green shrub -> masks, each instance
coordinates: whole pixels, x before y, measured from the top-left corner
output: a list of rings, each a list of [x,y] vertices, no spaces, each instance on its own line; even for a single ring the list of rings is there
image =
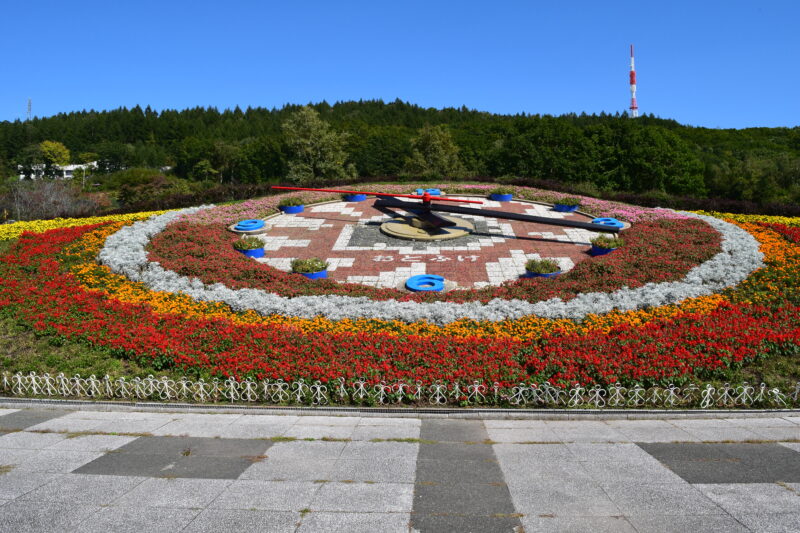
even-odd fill
[[[288,197],[280,200],[278,206],[283,207],[300,206],[305,204],[304,198],[299,197]]]
[[[580,206],[582,201],[581,198],[575,197],[565,197],[560,199],[557,203],[564,205],[571,206]]]
[[[624,245],[624,240],[619,237],[614,237],[600,236],[591,240],[591,243],[595,246],[599,248],[608,249],[618,248]]]
[[[532,259],[526,262],[525,268],[529,272],[540,274],[547,274],[557,272],[561,269],[560,268],[557,262],[551,259]]]
[[[308,259],[294,259],[291,264],[292,272],[299,273],[314,273],[326,270],[329,265],[327,262],[317,258],[312,258]]]
[[[493,188],[489,192],[489,194],[513,194],[515,193],[515,189],[513,187],[505,186],[501,186]]]
[[[234,242],[233,247],[237,250],[253,250],[263,248],[265,242],[253,236],[248,236]]]

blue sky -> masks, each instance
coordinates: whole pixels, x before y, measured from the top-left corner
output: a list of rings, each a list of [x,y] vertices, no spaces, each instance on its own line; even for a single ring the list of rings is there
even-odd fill
[[[640,112],[707,127],[800,126],[800,2],[795,0],[657,1],[452,1],[226,1],[24,1],[3,0],[4,26],[0,36],[3,64],[0,76],[0,120],[25,119],[27,99],[32,98],[34,115],[42,116],[82,109],[107,109],[137,105],[164,108],[257,106],[278,107],[288,103],[367,99],[404,100],[427,107],[467,107],[491,112],[548,114],[616,112],[628,109],[628,46],[635,44]]]

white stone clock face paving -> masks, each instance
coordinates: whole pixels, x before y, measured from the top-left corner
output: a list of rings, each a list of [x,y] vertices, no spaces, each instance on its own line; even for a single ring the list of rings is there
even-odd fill
[[[565,273],[586,258],[591,239],[601,234],[589,230],[503,220],[472,215],[459,215],[475,226],[474,233],[457,239],[432,242],[403,240],[383,234],[379,225],[389,220],[389,216],[373,208],[369,203],[333,202],[307,207],[303,213],[295,215],[280,214],[267,219],[268,232],[256,236],[265,242],[265,257],[256,260],[280,270],[289,271],[292,259],[299,257],[319,257],[329,263],[329,278],[339,282],[358,283],[379,288],[398,288],[411,276],[421,274],[436,274],[446,278],[455,289],[471,289],[497,285],[520,278],[528,259],[553,258]],[[528,202],[487,202],[484,207],[558,219],[592,220],[587,215],[556,213],[547,206]]]

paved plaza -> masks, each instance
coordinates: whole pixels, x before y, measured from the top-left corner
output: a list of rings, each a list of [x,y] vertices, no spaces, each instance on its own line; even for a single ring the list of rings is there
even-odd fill
[[[564,420],[462,419],[437,417],[310,416],[118,410],[72,410],[64,408],[0,409],[0,532],[78,531],[82,532],[135,531],[345,531],[349,532],[640,531],[800,531],[800,415],[736,418],[683,418]]]

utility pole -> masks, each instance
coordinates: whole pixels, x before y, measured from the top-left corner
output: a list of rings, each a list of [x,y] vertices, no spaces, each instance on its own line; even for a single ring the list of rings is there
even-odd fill
[[[631,43],[630,50],[630,80],[631,101],[629,111],[629,115],[632,119],[638,117],[638,108],[636,96],[636,75],[634,63],[634,48]]]

